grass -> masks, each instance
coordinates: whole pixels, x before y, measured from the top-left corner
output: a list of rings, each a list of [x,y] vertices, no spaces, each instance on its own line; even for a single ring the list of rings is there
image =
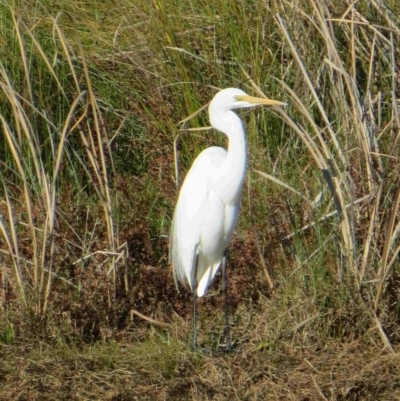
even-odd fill
[[[0,5],[0,113],[2,136],[0,143],[1,238],[0,399],[200,400],[204,399],[377,400],[400,399],[399,367],[399,146],[399,7],[396,1],[360,1],[356,3],[276,0],[270,2],[248,1],[182,2],[165,0],[117,2],[89,0],[83,3],[68,2],[20,1]],[[251,93],[287,101],[287,108],[240,113],[246,127],[249,151],[249,170],[238,228],[231,245],[229,274],[232,335],[240,352],[215,358],[191,353],[189,346],[191,333],[191,296],[187,291],[176,292],[168,264],[168,235],[175,198],[174,139],[181,132],[178,144],[181,175],[187,170],[197,154],[206,146],[225,143],[223,136],[211,131],[189,131],[209,124],[206,112],[194,113],[211,99],[217,89],[235,85]],[[222,341],[221,299],[217,281],[200,304],[199,342],[214,348]],[[178,122],[195,113],[184,125]]]

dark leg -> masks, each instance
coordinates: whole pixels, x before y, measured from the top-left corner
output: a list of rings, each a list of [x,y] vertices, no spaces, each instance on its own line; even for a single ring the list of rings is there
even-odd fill
[[[228,353],[231,349],[229,318],[227,299],[227,288],[226,267],[226,260],[227,256],[225,251],[222,264],[222,291],[224,295],[224,303],[225,325],[226,346],[226,350]]]
[[[198,262],[199,256],[197,252],[196,253],[193,263],[193,269],[194,273],[193,278],[193,289],[192,287],[193,293],[193,340],[192,345],[193,351],[197,351],[197,303],[196,305],[197,297],[197,289],[198,285],[197,280],[197,272]]]

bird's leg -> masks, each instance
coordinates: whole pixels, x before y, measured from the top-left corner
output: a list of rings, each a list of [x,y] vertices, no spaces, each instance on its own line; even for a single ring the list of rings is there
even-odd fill
[[[193,293],[193,344],[192,342],[193,351],[197,351],[197,302],[196,304],[197,298],[197,289],[198,285],[197,278],[197,270],[199,257],[199,253],[197,251],[196,253],[193,262],[194,265],[193,268],[194,273],[193,278],[193,289],[192,287]]]
[[[225,251],[222,263],[222,291],[224,295],[224,303],[225,325],[226,346],[226,350],[228,353],[231,349],[230,332],[228,307],[227,298],[228,294],[227,293],[227,288],[226,267],[226,261],[227,255],[226,251]]]

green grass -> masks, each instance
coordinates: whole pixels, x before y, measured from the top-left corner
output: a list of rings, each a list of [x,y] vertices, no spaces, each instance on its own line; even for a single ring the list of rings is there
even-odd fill
[[[360,1],[351,6],[340,1],[284,1],[222,1],[123,0],[119,2],[89,0],[84,2],[18,1],[0,5],[0,113],[2,134],[0,140],[1,246],[0,399],[95,399],[116,400],[291,399],[374,400],[399,398],[399,215],[399,84],[398,75],[400,11],[397,1]],[[250,93],[287,101],[287,108],[254,110],[240,113],[246,128],[249,153],[249,169],[238,228],[231,244],[229,274],[232,335],[240,352],[214,358],[191,353],[191,295],[186,291],[176,292],[168,262],[168,234],[176,196],[174,164],[174,140],[181,131],[178,147],[181,178],[201,150],[213,144],[225,145],[223,134],[189,129],[209,126],[206,110],[197,114],[184,125],[178,123],[208,103],[219,88],[238,86]],[[200,304],[199,342],[214,349],[223,340],[221,298],[217,281]]]

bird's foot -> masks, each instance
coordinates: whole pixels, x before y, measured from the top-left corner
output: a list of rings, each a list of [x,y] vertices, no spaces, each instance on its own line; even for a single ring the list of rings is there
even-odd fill
[[[236,342],[231,343],[230,341],[229,343],[225,344],[219,344],[219,353],[223,353],[228,354],[237,353],[241,352],[241,351],[235,348]]]
[[[235,354],[241,352],[241,351],[234,348],[234,344],[220,344],[216,350],[196,345],[192,345],[192,351],[195,353],[201,354],[206,356],[215,357],[230,354]]]
[[[203,347],[201,347],[197,345],[192,345],[192,351],[195,353],[204,354],[202,355],[211,356],[216,356],[216,351],[214,351],[211,349]]]

